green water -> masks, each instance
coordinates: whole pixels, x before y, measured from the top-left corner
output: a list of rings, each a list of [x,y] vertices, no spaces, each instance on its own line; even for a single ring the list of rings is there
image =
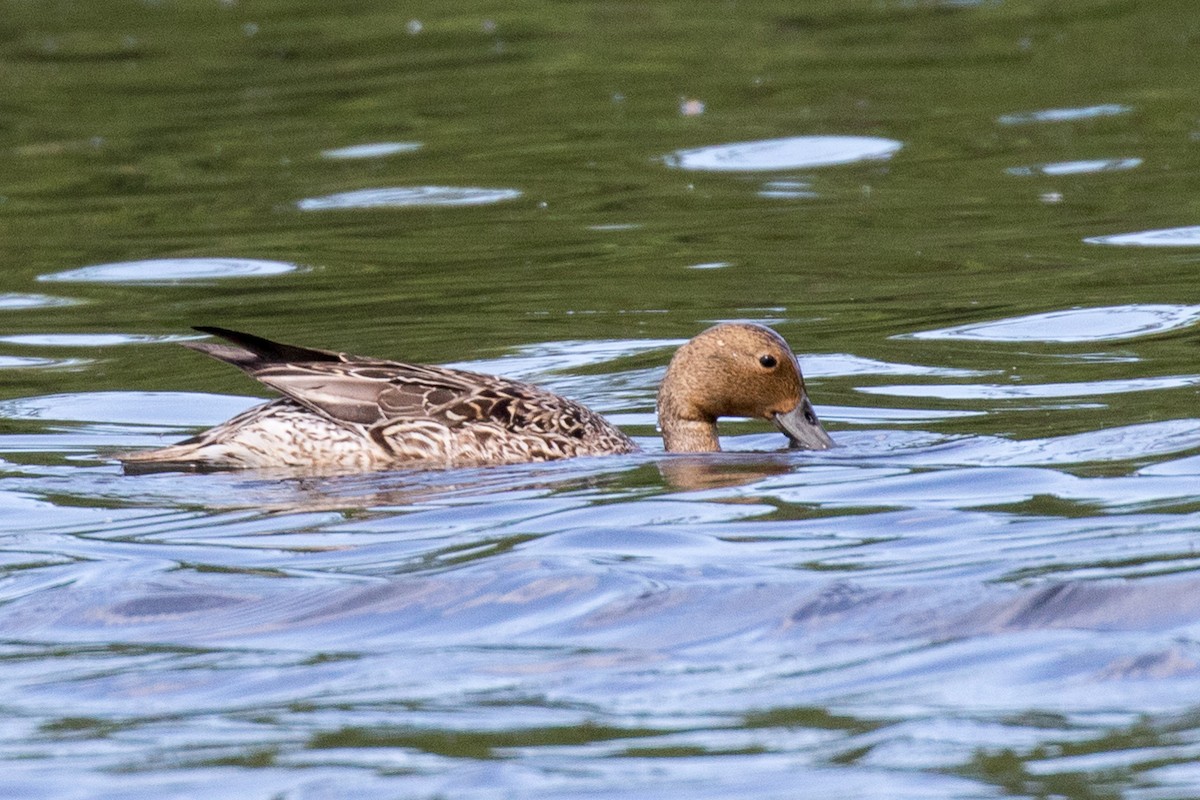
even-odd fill
[[[783,316],[782,330],[801,351],[854,352],[995,368],[1010,356],[961,348],[931,353],[886,337],[925,328],[1081,305],[1195,301],[1194,252],[1141,252],[1083,244],[1083,237],[1188,224],[1196,218],[1194,60],[1186,5],[986,3],[962,6],[893,3],[717,4],[699,13],[691,3],[480,6],[361,4],[339,9],[291,3],[7,4],[3,54],[5,202],[0,208],[6,290],[29,291],[36,276],[88,264],[166,256],[255,257],[305,264],[312,272],[281,279],[172,287],[72,286],[69,296],[89,302],[64,312],[7,315],[10,330],[177,332],[192,324],[215,323],[362,351],[444,362],[531,341],[597,337],[688,336],[705,320],[733,316]],[[906,144],[889,162],[797,172],[818,198],[778,201],[756,196],[764,176],[691,173],[663,168],[661,156],[686,147],[813,133],[885,136]],[[504,187],[522,191],[520,200],[488,207],[299,212],[297,199],[363,188],[413,185]],[[130,352],[119,363],[68,388],[212,388],[220,369]],[[1013,177],[1006,167],[1119,156],[1146,159],[1134,171],[1053,177]],[[1124,103],[1130,112],[1072,122],[1002,125],[1005,113]],[[378,159],[328,160],[322,150],[374,141],[422,142],[421,151]],[[1159,357],[1184,365],[1193,353],[1167,346]],[[681,115],[683,98],[703,101],[703,115]],[[729,269],[687,270],[715,261]],[[45,390],[31,381],[11,393]]]
[[[213,796],[239,780],[247,797],[624,796],[807,796],[1162,798],[1200,795],[1195,766],[1196,635],[1189,604],[1200,503],[1195,459],[1200,233],[1178,234],[1175,246],[1093,244],[1085,239],[1200,225],[1200,15],[1192,3],[1091,0],[411,3],[260,0],[0,1],[0,523],[5,526],[0,681],[8,706],[0,747],[18,797]],[[107,453],[180,437],[268,393],[235,371],[170,343],[193,325],[217,325],[314,346],[429,363],[465,363],[537,379],[610,413],[653,450],[653,386],[674,342],[733,317],[768,322],[800,353],[815,404],[843,446],[834,454],[716,462],[749,478],[687,494],[653,461],[300,482],[237,476],[122,477]],[[891,156],[835,165],[713,172],[673,166],[678,151],[799,136],[856,136],[901,143]],[[142,278],[47,280],[78,268],[155,259],[257,259],[291,266],[279,274],[175,279],[148,266]],[[511,191],[499,202],[305,210],[304,202],[349,192],[417,187]],[[911,335],[1096,307],[1039,336],[1037,318],[1017,320],[1017,336]],[[731,450],[777,450],[783,443],[763,425],[732,423]],[[340,147],[410,144],[389,154],[337,158]],[[1144,305],[1173,320],[1129,330]],[[658,592],[665,605],[640,611],[636,599]],[[441,597],[437,613],[407,593]]]

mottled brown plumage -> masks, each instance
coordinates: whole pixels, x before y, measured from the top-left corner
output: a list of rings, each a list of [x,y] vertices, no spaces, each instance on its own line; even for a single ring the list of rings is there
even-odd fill
[[[168,447],[118,456],[129,468],[243,468],[290,467],[313,469],[368,470],[385,468],[485,465],[542,461],[579,456],[631,453],[639,449],[629,437],[586,406],[527,383],[468,371],[383,360],[289,345],[221,328],[198,327],[233,344],[185,343],[187,347],[234,365],[284,396],[253,408],[189,440]],[[723,414],[772,418],[796,444],[822,449],[831,443],[813,415],[795,359],[782,338],[769,329],[751,324],[727,324],[710,329],[684,346],[675,357],[658,396],[666,449],[693,452],[718,449],[714,421]]]

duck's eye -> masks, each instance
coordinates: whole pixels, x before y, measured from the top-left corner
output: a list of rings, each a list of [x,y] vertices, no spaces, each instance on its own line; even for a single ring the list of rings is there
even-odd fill
[[[778,364],[777,360],[773,355],[767,354],[759,356],[759,362],[764,368],[771,369],[775,368]]]

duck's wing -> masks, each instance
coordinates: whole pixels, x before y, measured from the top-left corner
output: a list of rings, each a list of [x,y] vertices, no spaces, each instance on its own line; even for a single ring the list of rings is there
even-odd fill
[[[550,398],[566,403],[570,402],[533,387],[489,376],[437,367],[365,359],[351,363],[317,362],[288,364],[262,368],[252,373],[256,379],[312,409],[338,420],[367,425],[410,419],[435,420],[454,428],[466,422],[493,421],[509,427],[521,421],[520,406],[547,402]]]
[[[545,425],[574,428],[593,413],[578,404],[531,385],[482,374],[444,368],[365,358],[343,353],[299,347],[221,328],[207,327],[196,329],[223,337],[240,347],[205,343],[184,343],[189,347],[236,366],[254,378],[317,413],[345,422],[370,426],[408,419],[432,420],[453,427],[472,422],[494,422],[508,428]]]

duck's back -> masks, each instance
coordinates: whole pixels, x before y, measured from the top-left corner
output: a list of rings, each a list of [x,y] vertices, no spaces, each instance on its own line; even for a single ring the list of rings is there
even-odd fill
[[[190,344],[192,348],[234,365],[285,396],[254,408],[190,440],[170,447],[122,456],[128,466],[191,466],[200,468],[295,467],[349,469],[504,464],[634,452],[636,444],[606,420],[583,405],[530,384],[460,370],[364,358],[280,344],[222,329],[209,329],[241,346]]]

